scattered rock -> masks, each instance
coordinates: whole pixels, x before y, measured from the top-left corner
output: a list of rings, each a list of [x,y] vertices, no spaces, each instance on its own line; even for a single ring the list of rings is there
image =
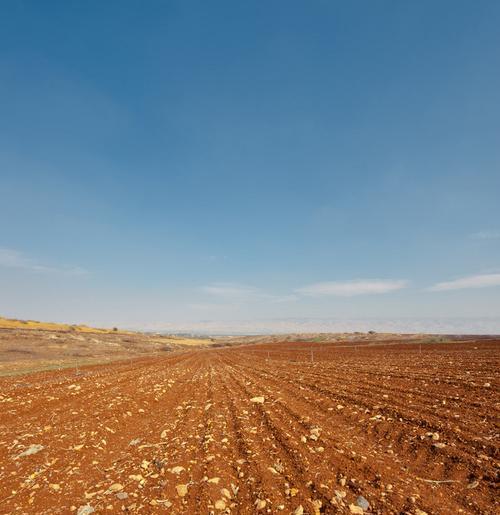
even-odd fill
[[[185,469],[184,467],[180,466],[176,466],[172,468],[171,467],[170,472],[177,475],[184,471]]]
[[[215,508],[219,510],[225,510],[226,508],[226,502],[224,499],[220,499],[215,502]]]
[[[255,503],[255,505],[257,510],[261,510],[265,508],[267,503],[266,500],[258,499]]]
[[[266,399],[262,396],[257,396],[259,397],[254,397],[250,399],[251,402],[259,404],[263,404],[265,400]]]
[[[362,508],[363,511],[367,511],[368,510],[370,506],[368,501],[367,500],[367,499],[362,496],[358,496],[356,500],[356,505],[361,508]]]
[[[180,484],[176,486],[176,490],[179,497],[183,497],[187,494],[188,490],[188,489],[187,485],[183,484]]]
[[[95,512],[94,508],[91,506],[87,504],[88,505],[83,505],[78,508],[77,515],[89,515]]]
[[[311,429],[310,432],[311,435],[314,435],[318,437],[320,436],[321,429],[319,427],[315,427]]]
[[[114,483],[116,484],[112,484],[108,489],[108,492],[115,493],[113,492],[118,492],[124,489],[123,485],[119,483]]]
[[[128,494],[125,492],[119,492],[116,494],[116,498],[120,500],[123,500],[128,498]]]
[[[295,510],[293,513],[293,515],[303,515],[304,511],[303,506],[301,505],[299,505]]]
[[[364,514],[364,510],[360,507],[354,504],[350,504],[349,507],[350,513],[355,514],[362,515]]]
[[[16,457],[18,458],[33,455],[39,452],[44,449],[44,446],[43,446],[39,444],[34,444],[29,447],[29,448],[22,452]]]

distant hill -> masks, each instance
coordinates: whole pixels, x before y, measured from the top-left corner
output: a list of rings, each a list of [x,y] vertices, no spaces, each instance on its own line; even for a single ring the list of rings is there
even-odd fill
[[[199,348],[214,345],[213,341],[206,338],[185,338],[177,336],[89,327],[85,325],[75,325],[27,320],[20,320],[0,317],[0,376],[60,368],[105,363],[114,360],[137,358],[142,356],[163,355],[167,352],[182,351],[188,348]]]
[[[115,328],[111,329],[95,328],[84,325],[74,325],[61,323],[47,322],[43,322],[31,320],[22,320],[0,317],[0,329],[28,329],[54,331],[67,331],[89,333],[95,333],[106,334],[118,332],[122,334],[131,334],[130,331],[119,330]]]

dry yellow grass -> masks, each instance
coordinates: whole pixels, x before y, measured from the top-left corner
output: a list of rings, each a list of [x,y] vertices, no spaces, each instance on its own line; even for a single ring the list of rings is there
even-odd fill
[[[209,345],[213,343],[213,341],[209,339],[197,338],[188,338],[177,336],[166,335],[161,337],[161,340],[153,340],[159,343],[167,343],[184,345],[188,346],[192,346]]]
[[[96,328],[83,325],[73,325],[61,323],[44,322],[29,320],[19,320],[0,317],[0,329],[17,329],[38,330],[83,333],[112,334],[138,334],[130,331],[109,329],[107,328]],[[208,339],[186,338],[179,336],[163,336],[157,340],[158,343],[167,344],[169,343],[190,346],[208,345],[214,342]],[[150,341],[156,341],[153,336]]]
[[[42,322],[30,320],[23,320],[11,319],[0,317],[0,329],[29,329],[55,331],[65,331],[86,332],[107,334],[117,332],[112,329],[94,328],[83,325],[73,325],[60,323],[46,322]],[[127,333],[127,331],[117,331],[121,333]]]

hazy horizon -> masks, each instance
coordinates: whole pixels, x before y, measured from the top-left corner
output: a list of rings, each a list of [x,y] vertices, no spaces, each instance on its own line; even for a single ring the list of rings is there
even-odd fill
[[[457,318],[439,319],[404,319],[386,320],[376,319],[348,320],[344,319],[302,320],[278,320],[259,320],[233,321],[229,323],[223,323],[216,321],[201,321],[197,323],[184,325],[176,323],[147,327],[130,327],[126,329],[167,334],[186,334],[216,336],[267,335],[292,334],[345,333],[367,333],[371,331],[378,333],[412,334],[471,335],[500,335],[500,317],[490,318],[461,319]]]

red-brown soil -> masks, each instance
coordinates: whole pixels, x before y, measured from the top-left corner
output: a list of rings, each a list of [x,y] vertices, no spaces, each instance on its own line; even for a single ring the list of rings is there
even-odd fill
[[[500,341],[486,340],[435,344],[397,344],[348,346],[294,343],[196,350],[84,368],[78,376],[71,369],[0,379],[0,513],[29,513],[44,514],[93,513],[301,513],[349,513],[360,495],[370,503],[367,513],[392,514],[497,514],[499,382]],[[252,402],[254,397],[264,397],[264,403]],[[20,456],[30,448],[39,452]]]

